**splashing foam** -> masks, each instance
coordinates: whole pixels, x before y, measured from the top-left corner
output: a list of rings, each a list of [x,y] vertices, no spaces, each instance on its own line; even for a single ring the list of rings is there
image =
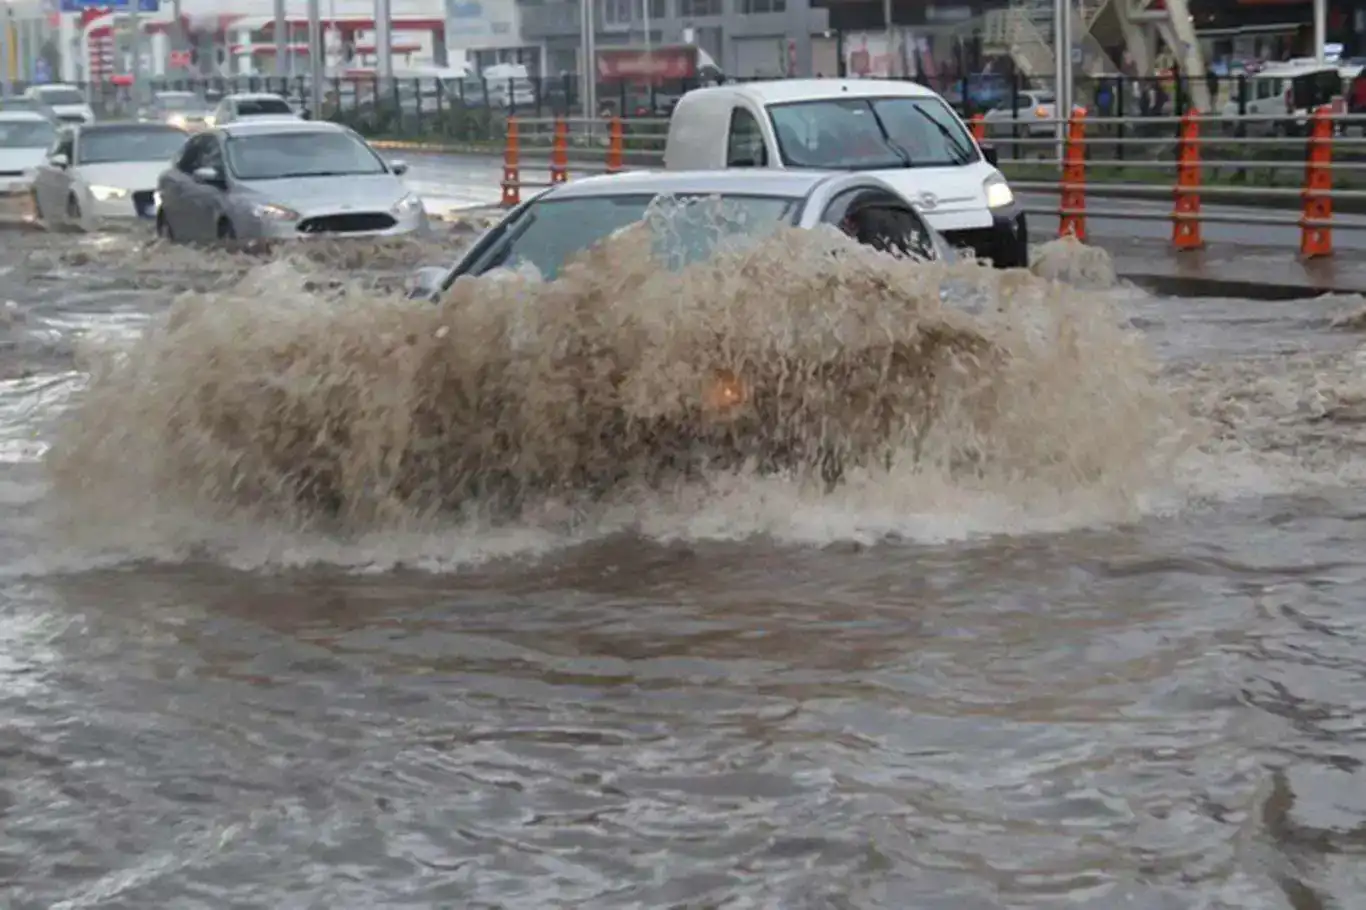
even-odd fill
[[[374,560],[381,541],[392,559],[460,560],[540,548],[627,530],[659,538],[737,538],[757,534],[813,543],[900,535],[920,539],[1077,526],[1136,518],[1170,485],[1174,463],[1198,438],[1182,407],[1163,389],[1143,340],[1104,298],[1029,274],[900,260],[866,249],[832,231],[786,231],[672,273],[657,266],[646,230],[631,228],[582,256],[550,283],[522,275],[459,281],[439,306],[353,291],[330,297],[280,294],[282,262],[248,275],[233,295],[189,294],[130,348],[92,350],[90,385],[60,420],[48,459],[57,498],[76,527],[112,542],[139,539],[194,545],[249,540],[262,561],[295,560],[300,532],[319,542],[310,558]],[[948,288],[989,304],[968,310],[940,298]]]

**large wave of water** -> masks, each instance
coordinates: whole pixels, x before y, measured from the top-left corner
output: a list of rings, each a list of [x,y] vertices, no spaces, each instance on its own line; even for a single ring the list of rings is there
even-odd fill
[[[421,538],[425,555],[506,552],[627,530],[663,538],[765,535],[804,542],[899,535],[934,538],[1128,520],[1170,499],[1177,461],[1201,440],[1200,428],[1162,382],[1145,341],[1103,293],[1033,274],[900,260],[862,247],[836,233],[791,230],[676,271],[659,268],[646,231],[627,231],[580,258],[552,282],[530,276],[460,281],[438,306],[354,287],[318,289],[296,256],[249,269],[229,291],[187,293],[134,341],[89,349],[90,382],[58,420],[48,458],[56,503],[82,537],[107,546],[154,541],[175,550],[230,540],[274,548],[309,531],[335,549]],[[1036,272],[1056,275],[1059,260],[1081,265],[1079,277],[1108,281],[1105,263],[1065,249],[1036,263]],[[706,407],[717,376],[738,377],[745,399],[722,415]],[[841,467],[833,488],[827,467],[833,456]]]

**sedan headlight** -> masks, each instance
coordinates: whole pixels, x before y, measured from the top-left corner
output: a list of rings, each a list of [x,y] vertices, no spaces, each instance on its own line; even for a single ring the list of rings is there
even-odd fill
[[[93,185],[89,187],[91,194],[97,201],[104,202],[126,198],[129,194],[129,190],[123,188],[97,185]]]
[[[252,207],[253,214],[260,218],[275,221],[297,221],[301,217],[299,213],[287,207],[274,204],[259,204]]]
[[[1004,178],[998,175],[993,175],[984,182],[984,190],[988,209],[1005,208],[1011,206],[1015,201],[1013,193]]]
[[[168,124],[176,127],[183,128],[185,127],[187,122],[185,117],[180,114],[172,114],[167,119]]]
[[[398,201],[391,209],[392,214],[399,216],[414,214],[422,209],[422,203],[420,198],[415,194],[408,194]]]

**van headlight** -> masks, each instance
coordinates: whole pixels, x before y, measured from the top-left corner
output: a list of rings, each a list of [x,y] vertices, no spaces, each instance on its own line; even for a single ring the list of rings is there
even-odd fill
[[[1014,204],[1015,199],[1013,193],[1005,179],[999,175],[993,175],[984,182],[984,189],[987,207],[993,209],[1006,208]]]
[[[115,187],[96,185],[89,186],[90,194],[98,201],[104,202],[121,199],[126,197],[130,194],[127,189]]]

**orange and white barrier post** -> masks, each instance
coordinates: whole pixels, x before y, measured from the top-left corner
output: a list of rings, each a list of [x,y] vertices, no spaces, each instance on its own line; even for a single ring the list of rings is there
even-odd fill
[[[986,133],[985,120],[983,114],[974,114],[971,118],[971,132],[974,139],[979,144],[986,140]]]
[[[1182,118],[1178,148],[1177,180],[1174,189],[1174,208],[1172,216],[1172,244],[1178,250],[1201,249],[1204,245],[1202,236],[1200,187],[1202,180],[1198,113],[1189,109]]]
[[[1085,159],[1086,155],[1084,110],[1075,110],[1069,120],[1067,138],[1065,145],[1059,211],[1059,237],[1074,236],[1078,241],[1086,242],[1085,191]]]
[[[1303,211],[1300,223],[1301,229],[1300,256],[1306,259],[1332,255],[1331,202],[1332,181],[1331,170],[1333,134],[1333,122],[1327,109],[1320,107],[1313,115],[1306,165],[1305,181],[1302,193]]]
[[[621,171],[623,166],[623,127],[621,118],[617,116],[612,118],[610,126],[610,137],[607,164],[607,173],[617,173]]]
[[[567,179],[567,171],[568,125],[564,117],[556,118],[554,129],[554,137],[552,150],[550,174],[552,184],[564,183]]]
[[[508,117],[502,187],[502,206],[507,207],[517,206],[520,202],[519,141],[518,125],[516,116]]]

